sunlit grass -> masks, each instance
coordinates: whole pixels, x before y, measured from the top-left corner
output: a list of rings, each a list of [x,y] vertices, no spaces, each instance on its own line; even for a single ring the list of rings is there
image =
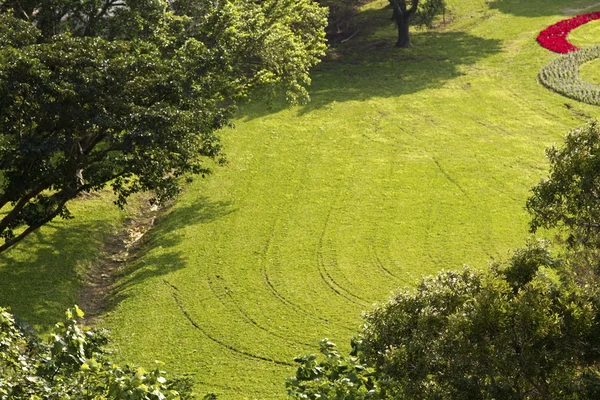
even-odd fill
[[[581,26],[570,32],[568,36],[569,41],[576,46],[581,47],[590,46],[600,44],[600,20],[595,20]]]
[[[313,73],[312,102],[304,107],[266,109],[261,101],[242,107],[235,129],[222,132],[230,163],[207,179],[192,184],[171,212],[160,220],[145,253],[122,281],[113,310],[103,324],[113,329],[122,358],[146,364],[156,358],[164,360],[170,370],[194,375],[201,393],[216,392],[224,398],[284,398],[284,377],[294,373],[289,363],[295,355],[315,351],[317,339],[326,336],[345,346],[360,324],[360,312],[385,299],[396,288],[412,284],[419,276],[469,263],[479,267],[523,244],[529,234],[524,206],[530,187],[546,174],[544,148],[598,112],[598,108],[570,101],[538,85],[535,75],[555,55],[534,42],[538,32],[559,18],[564,2],[480,1],[451,1],[449,23],[432,32],[416,32],[411,50],[394,49],[395,32],[384,0],[368,5],[361,17],[363,32],[343,45],[341,59],[320,65]]]
[[[581,78],[586,81],[600,86],[600,60],[596,60],[589,62],[582,65],[579,70]]]
[[[412,49],[394,49],[395,30],[383,0],[365,6],[361,33],[344,44],[337,61],[322,64],[313,72],[312,103],[287,109],[282,103],[269,110],[260,100],[242,107],[235,128],[221,132],[230,163],[191,185],[173,208],[157,222],[138,258],[125,269],[101,325],[112,329],[120,360],[151,366],[156,358],[166,362],[166,371],[192,374],[199,393],[216,392],[224,399],[285,398],[284,378],[294,373],[293,356],[315,351],[318,338],[327,337],[345,346],[359,327],[361,311],[387,298],[392,290],[412,283],[422,275],[467,264],[481,266],[523,244],[529,234],[524,206],[530,187],[546,174],[545,146],[560,141],[566,131],[599,114],[599,108],[566,99],[538,85],[536,75],[555,55],[534,42],[538,32],[564,17],[565,1],[451,0],[446,22],[435,30],[415,32]],[[79,285],[76,270],[97,256],[99,242],[123,217],[105,198],[98,198],[96,203],[81,203],[76,220],[56,223],[4,257],[0,271],[0,302],[43,326],[72,303]],[[569,7],[587,7],[593,1],[569,1]]]

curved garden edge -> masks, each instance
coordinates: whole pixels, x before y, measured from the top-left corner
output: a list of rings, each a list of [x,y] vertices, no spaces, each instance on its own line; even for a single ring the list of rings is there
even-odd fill
[[[579,69],[580,65],[594,60],[600,58],[600,44],[563,55],[552,61],[541,69],[538,75],[538,79],[541,84],[553,91],[572,99],[593,105],[600,105],[600,86],[586,81],[582,80],[579,74]]]
[[[549,50],[559,53],[569,53],[579,50],[579,48],[568,41],[567,36],[573,30],[591,21],[600,19],[600,11],[577,15],[574,17],[560,21],[552,25],[541,31],[537,38],[538,43],[543,47]]]

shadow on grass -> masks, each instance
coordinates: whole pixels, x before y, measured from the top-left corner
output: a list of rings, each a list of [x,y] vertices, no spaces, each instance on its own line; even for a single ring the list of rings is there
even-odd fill
[[[98,249],[105,234],[109,233],[114,227],[108,223],[100,220],[83,222],[76,218],[65,223],[53,222],[42,229],[37,231],[9,251],[0,254],[0,306],[4,307],[8,306],[13,314],[43,332],[63,318],[65,310],[75,304],[81,281],[79,277],[80,269],[94,261],[98,254]]]
[[[502,13],[528,17],[538,17],[543,16],[558,15],[562,14],[567,15],[590,12],[600,10],[600,1],[593,2],[588,0],[571,1],[557,0],[493,0],[489,2],[489,8],[498,10]]]
[[[441,87],[449,80],[464,74],[460,67],[474,64],[478,61],[501,51],[501,41],[474,36],[463,32],[418,32],[412,35],[413,48],[399,49],[393,47],[393,42],[389,40],[363,42],[357,45],[362,47],[340,61],[329,61],[322,64],[312,72],[311,100],[307,105],[301,108],[299,113],[303,114],[320,108],[334,102],[363,101],[378,97],[395,97],[414,93],[427,89]],[[240,115],[243,119],[250,120],[282,109],[287,106],[282,102],[277,104],[275,109],[267,109],[262,102],[258,101],[242,108]]]
[[[183,252],[175,249],[183,240],[191,241],[180,229],[200,224],[210,223],[235,211],[229,202],[214,202],[205,197],[199,197],[190,204],[183,206],[176,206],[161,216],[156,222],[154,227],[147,234],[141,247],[130,262],[120,271],[117,282],[113,287],[113,291],[105,306],[105,312],[112,310],[122,301],[128,298],[132,293],[132,289],[151,279],[157,278],[186,267],[186,258]]]

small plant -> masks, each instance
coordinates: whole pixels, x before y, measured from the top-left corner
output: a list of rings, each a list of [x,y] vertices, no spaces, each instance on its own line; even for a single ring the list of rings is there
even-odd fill
[[[4,309],[0,308],[0,400],[39,399],[87,399],[91,400],[112,399],[145,400],[192,399],[191,384],[188,378],[167,379],[166,373],[157,367],[150,371],[130,365],[121,367],[111,362],[102,347],[108,342],[106,331],[85,330],[76,323],[83,316],[83,312],[77,306],[66,311],[66,319],[56,325],[46,341],[27,334],[16,324],[13,316]]]

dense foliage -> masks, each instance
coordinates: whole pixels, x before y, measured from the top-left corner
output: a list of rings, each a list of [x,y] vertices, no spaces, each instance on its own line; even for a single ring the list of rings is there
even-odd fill
[[[542,68],[538,76],[541,83],[550,89],[569,98],[593,105],[600,105],[600,87],[596,84],[588,82],[582,79],[579,74],[579,69],[582,64],[600,58],[600,46],[592,46],[560,56]]]
[[[342,379],[336,376],[319,377],[318,372],[331,369],[330,357],[307,379],[312,381],[310,386],[297,377],[292,381],[296,398],[453,399],[590,399],[600,397],[600,323],[598,319],[600,293],[597,285],[579,285],[567,264],[552,257],[545,243],[532,243],[514,254],[508,262],[494,264],[487,270],[464,269],[460,271],[446,271],[420,282],[415,290],[399,292],[387,302],[366,315],[364,328],[359,337],[357,362],[363,368],[372,368],[373,392],[352,397],[349,390],[342,395],[317,397],[315,386],[328,388]],[[305,361],[298,373],[301,377],[306,367]]]
[[[104,332],[85,331],[76,321],[84,315],[80,309],[76,307],[67,311],[65,320],[57,324],[47,340],[43,340],[24,332],[15,322],[14,317],[5,310],[0,308],[0,399],[57,399],[118,399],[139,400],[192,399],[191,383],[185,379],[167,379],[165,372],[157,368],[149,371],[131,366],[120,367],[109,360],[103,348],[107,341]]]
[[[324,50],[324,28],[326,24],[326,11],[311,0],[225,1],[205,1],[69,0],[58,2],[5,0],[0,2],[0,204],[10,208],[0,221],[0,236],[6,240],[0,252],[57,216],[69,217],[67,202],[81,193],[99,190],[110,182],[121,206],[132,193],[146,190],[155,192],[157,202],[173,197],[179,190],[180,177],[209,172],[205,159],[222,160],[221,146],[215,131],[229,123],[236,103],[255,89],[283,87],[290,101],[306,99],[309,68],[317,63]]]
[[[584,127],[570,131],[564,139],[564,146],[560,148],[553,146],[546,151],[550,166],[550,173],[548,178],[543,180],[534,187],[532,196],[528,199],[527,208],[532,215],[531,228],[534,232],[540,228],[560,228],[566,236],[567,242],[573,247],[583,246],[592,249],[600,248],[600,173],[600,127],[597,122],[591,122]]]
[[[373,369],[361,364],[360,359],[354,356],[344,357],[335,349],[335,344],[326,339],[319,341],[320,349],[323,359],[319,360],[315,354],[297,357],[294,361],[300,364],[294,377],[288,378],[286,384],[289,396],[300,399],[349,399],[358,400],[379,398],[375,378],[375,373]],[[356,343],[352,342],[355,348]]]

